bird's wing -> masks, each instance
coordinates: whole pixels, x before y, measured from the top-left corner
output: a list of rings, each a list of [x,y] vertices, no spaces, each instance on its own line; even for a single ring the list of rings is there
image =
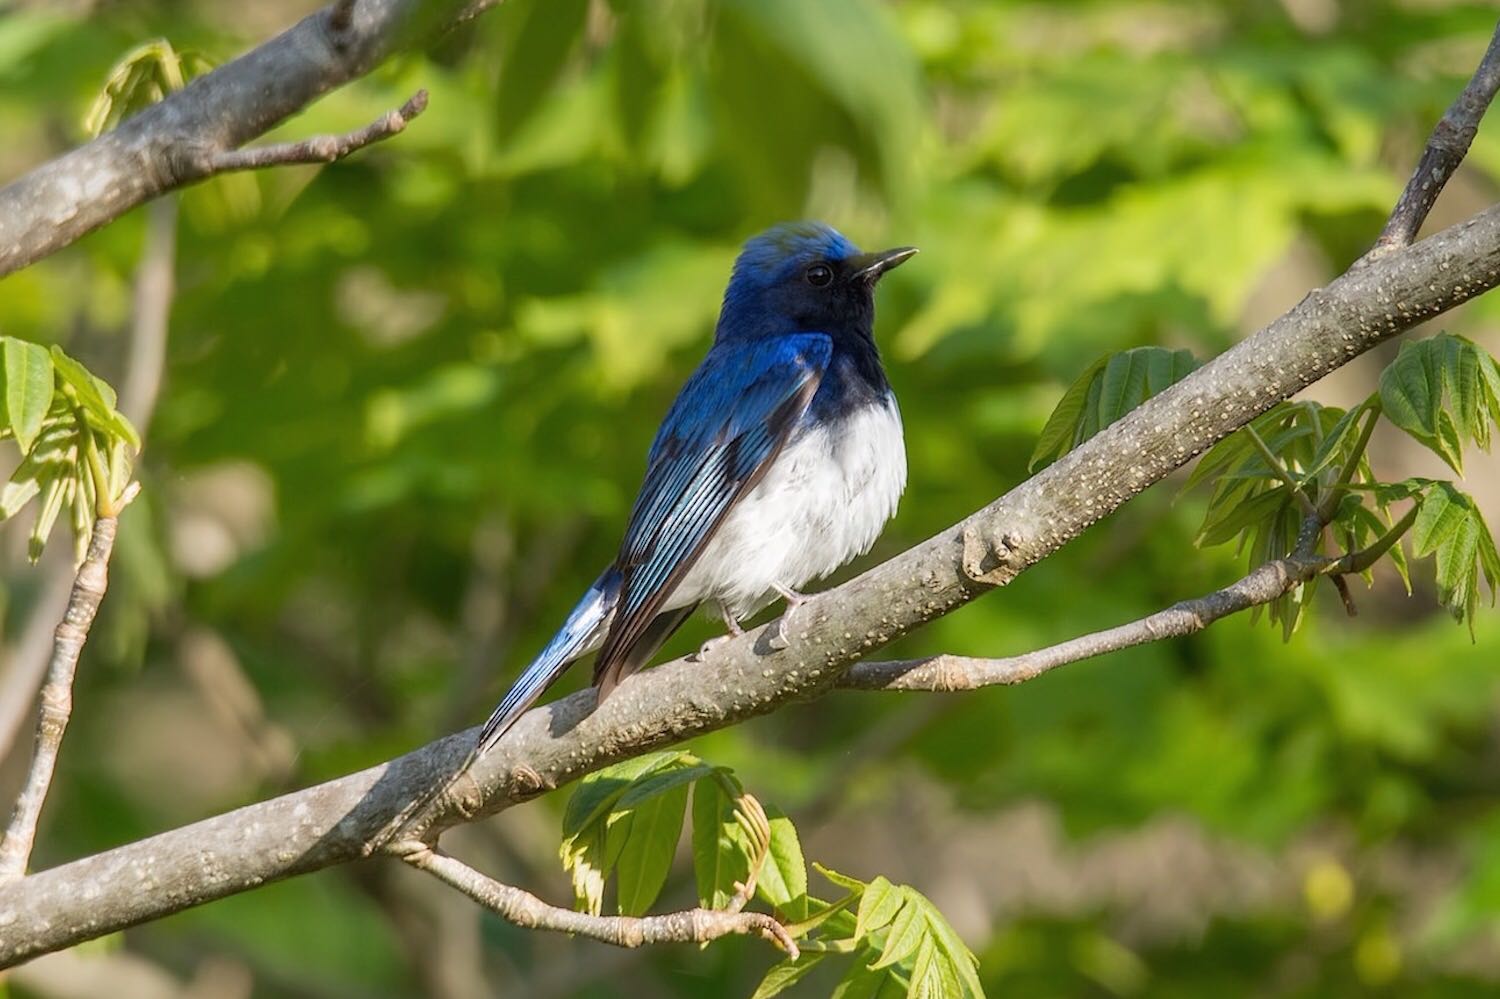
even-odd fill
[[[721,344],[712,349],[674,403],[652,447],[645,481],[633,509],[617,565],[623,577],[617,613],[596,663],[595,678],[602,700],[619,680],[643,663],[668,636],[650,627],[662,605],[689,570],[737,500],[759,481],[812,399],[831,357],[831,340],[821,333],[803,333],[743,344]]]

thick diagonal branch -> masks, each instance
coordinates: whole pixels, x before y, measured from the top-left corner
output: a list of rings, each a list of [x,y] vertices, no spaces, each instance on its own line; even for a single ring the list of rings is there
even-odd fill
[[[995,502],[895,558],[802,605],[784,650],[770,650],[764,626],[716,648],[700,663],[677,661],[632,677],[597,711],[592,690],[562,698],[523,717],[495,749],[455,781],[473,745],[474,732],[459,733],[376,767],[30,876],[0,893],[0,966],[279,879],[370,855],[391,839],[432,838],[440,829],[512,806],[610,763],[824,694],[859,658],[1010,580],[1234,429],[1374,345],[1500,284],[1500,207],[1457,226],[1359,267],[1310,295],[1285,315],[1116,422]]]
[[[1467,85],[1435,126],[1418,164],[1369,255],[1376,256],[1413,242],[1441,192],[1466,155],[1476,134],[1480,123],[1500,87],[1500,24],[1480,63]]]
[[[627,948],[664,943],[705,943],[729,935],[759,936],[770,941],[795,959],[800,951],[785,928],[767,913],[696,908],[671,913],[638,917],[594,915],[553,906],[522,889],[495,881],[453,857],[419,843],[398,845],[395,849],[408,864],[428,872],[507,921],[524,928],[564,932]]]
[[[100,517],[95,523],[86,556],[76,574],[63,620],[56,628],[52,655],[41,691],[36,746],[26,780],[0,847],[0,882],[24,876],[32,850],[41,811],[49,790],[65,730],[71,714],[73,682],[78,660],[108,583],[108,564],[113,548],[117,521],[112,517]]]

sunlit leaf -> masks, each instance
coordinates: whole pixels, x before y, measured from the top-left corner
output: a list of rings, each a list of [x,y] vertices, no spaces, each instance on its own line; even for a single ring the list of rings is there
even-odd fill
[[[46,347],[7,336],[3,340],[3,353],[5,421],[24,454],[30,450],[52,403],[54,389],[53,366]]]
[[[770,999],[795,984],[816,968],[819,963],[826,957],[827,953],[809,952],[803,954],[795,961],[785,960],[771,967],[766,974],[750,999]]]

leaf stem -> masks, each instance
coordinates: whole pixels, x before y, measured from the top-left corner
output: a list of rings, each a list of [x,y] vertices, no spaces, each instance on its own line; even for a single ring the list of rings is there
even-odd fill
[[[1304,513],[1309,516],[1318,516],[1319,512],[1303,490],[1298,486],[1297,482],[1256,431],[1252,424],[1246,424],[1244,429],[1260,454],[1275,474],[1286,486],[1298,502]]]
[[[1394,546],[1411,527],[1417,518],[1420,508],[1420,502],[1413,502],[1411,508],[1377,540],[1365,548],[1345,555],[1332,564],[1324,572],[1336,575],[1362,572],[1369,568]]]
[[[1371,414],[1362,428],[1338,477],[1317,509],[1318,518],[1325,523],[1332,520],[1358,469],[1375,427],[1381,417],[1383,409],[1379,395],[1375,392],[1361,406]]]

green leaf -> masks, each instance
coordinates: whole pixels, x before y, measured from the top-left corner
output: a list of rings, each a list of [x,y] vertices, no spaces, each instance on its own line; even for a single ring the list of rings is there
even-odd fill
[[[732,802],[716,778],[703,778],[694,785],[692,809],[692,847],[695,877],[700,904],[705,908],[720,909],[727,905],[735,893],[734,882],[743,882],[749,873],[749,862],[738,827],[732,818]]]
[[[3,341],[3,351],[5,424],[15,436],[23,454],[29,452],[40,431],[52,402],[54,390],[53,366],[47,349],[39,345],[6,336]]]
[[[1093,362],[1067,389],[1044,425],[1028,464],[1028,470],[1033,470],[1046,459],[1059,457],[1072,448],[1075,433],[1084,411],[1090,389],[1110,358],[1106,355]]]
[[[608,875],[606,833],[605,827],[601,824],[591,827],[586,833],[565,842],[564,867],[569,871],[574,892],[576,909],[598,916],[602,910],[605,881]]]
[[[1029,463],[1029,468],[1034,470],[1040,463],[1060,457],[1149,398],[1180,380],[1197,367],[1197,363],[1189,351],[1146,346],[1106,355],[1090,365],[1066,391],[1044,426]]]
[[[1392,422],[1439,456],[1462,475],[1462,447],[1466,439],[1487,450],[1491,437],[1492,425],[1500,416],[1500,371],[1490,355],[1468,339],[1444,333],[1422,341],[1404,344],[1396,359],[1381,374],[1379,392],[1386,414]]]
[[[64,508],[71,504],[77,480],[70,474],[60,474],[43,482],[39,508],[28,542],[28,557],[33,564],[39,560],[57,519]]]
[[[896,889],[902,895],[902,904],[891,923],[884,945],[877,960],[871,964],[872,969],[887,967],[902,961],[913,954],[927,932],[927,925],[920,905],[913,902],[911,889],[901,886]]]
[[[832,994],[830,999],[876,999],[882,988],[889,980],[889,976],[883,971],[870,970],[863,962],[855,960]]]
[[[766,809],[771,831],[769,852],[757,880],[757,895],[781,912],[790,921],[799,921],[806,918],[808,913],[808,888],[806,864],[794,823],[783,813],[773,806]]]
[[[863,892],[867,887],[866,883],[852,877],[842,874],[815,862],[813,866],[825,879],[849,891],[858,892]]]
[[[1195,542],[1198,546],[1213,546],[1229,541],[1242,531],[1271,521],[1293,502],[1291,494],[1286,486],[1282,485],[1261,492],[1247,499],[1210,506]]]
[[[116,397],[114,391],[107,383],[91,374],[85,367],[54,345],[51,349],[51,359],[58,375],[73,391],[75,398],[99,429],[114,438],[122,439],[138,452],[141,445],[139,434],[131,423],[116,410]]]
[[[577,834],[606,815],[638,779],[649,774],[676,764],[690,766],[698,762],[696,758],[682,751],[666,751],[643,755],[602,769],[582,779],[569,801],[564,814],[563,831],[565,838]]]
[[[779,994],[805,977],[827,956],[826,952],[805,952],[795,961],[785,960],[771,967],[750,999],[768,999]]]
[[[904,901],[903,893],[883,876],[878,876],[867,885],[861,898],[857,916],[855,934],[856,938],[861,938],[888,925]]]
[[[615,865],[619,911],[622,915],[637,916],[646,913],[659,895],[668,875],[681,833],[688,793],[686,784],[675,784],[640,802],[610,830],[609,836],[623,836],[624,842]]]

